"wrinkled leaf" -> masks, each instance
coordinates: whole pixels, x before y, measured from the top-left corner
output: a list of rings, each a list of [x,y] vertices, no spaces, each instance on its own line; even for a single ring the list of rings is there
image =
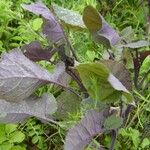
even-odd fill
[[[133,49],[139,48],[143,47],[150,46],[150,42],[148,41],[142,40],[140,41],[129,43],[125,45],[121,45],[121,47],[125,47]]]
[[[52,83],[64,86],[66,86],[61,84],[61,79],[58,78],[65,72],[65,68],[64,64],[60,65],[60,67],[56,68],[56,69],[54,73],[50,73],[46,70],[41,67],[28,59],[23,54],[19,49],[14,49],[16,50],[10,51],[11,52],[5,54],[1,60],[0,65],[0,98],[9,101],[21,101],[26,98],[30,96],[36,89],[43,85],[48,83]]]
[[[80,104],[81,100],[80,97],[79,97],[73,93],[68,91],[65,91],[63,92],[58,96],[56,100],[57,100],[58,110],[57,108],[56,117],[59,119],[63,119],[67,118],[68,114],[74,113],[78,113],[77,112],[80,108]]]
[[[100,16],[98,11],[94,8],[92,6],[89,6],[85,7],[85,8],[83,12],[83,19],[84,23],[86,26],[90,31],[91,32],[95,32],[101,29],[102,27],[102,20],[101,16]]]
[[[94,110],[92,110],[88,112],[87,113],[83,119],[75,126],[70,129],[66,137],[66,140],[64,149],[67,150],[83,150],[87,144],[89,144],[94,136],[100,133],[102,134],[104,131],[103,125],[105,118],[107,114],[107,112],[105,111],[98,112]]]
[[[55,43],[64,38],[64,32],[56,18],[53,14],[44,4],[40,2],[36,2],[36,3],[29,4],[31,5],[22,4],[22,6],[24,9],[29,11],[37,15],[41,15],[44,19],[43,28],[43,32],[47,37],[49,40]]]
[[[80,64],[77,66],[76,67],[80,75],[82,81],[85,87],[89,93],[92,98],[97,101],[103,101],[108,103],[113,102],[118,100],[123,93],[129,102],[130,101],[132,100],[132,97],[129,91],[123,85],[114,75],[110,73],[109,69],[102,63],[98,63],[98,62],[96,63],[90,63]]]
[[[41,43],[37,41],[34,41],[30,43],[23,46],[22,49],[24,52],[25,56],[31,60],[36,62],[37,61],[45,60],[49,61],[52,56],[53,56],[54,52],[55,51],[51,51],[51,49],[46,49],[42,48]]]
[[[88,7],[85,7],[83,14],[83,20],[85,24],[92,34],[95,41],[104,45],[105,46],[110,48],[110,47],[115,45],[116,44],[120,41],[120,38],[118,34],[105,20],[98,12],[96,9],[91,6],[86,6]]]
[[[76,12],[71,10],[66,9],[61,7],[56,4],[52,4],[52,6],[56,15],[57,15],[57,17],[67,25],[72,27],[81,28],[85,28],[85,26],[82,19],[82,16]]]
[[[45,94],[40,98],[38,98],[34,96],[32,96],[28,98],[23,101],[16,103],[8,102],[4,100],[1,99],[0,102],[0,113],[5,113],[6,115],[5,117],[1,117],[0,120],[1,123],[16,123],[22,121],[27,118],[33,116],[37,117],[37,118],[50,121],[50,115],[54,113],[56,111],[57,107],[56,101],[53,95],[51,94]]]
[[[116,114],[114,114],[110,116],[105,120],[104,125],[105,128],[111,130],[112,129],[116,129],[120,127],[123,123],[123,118],[120,117],[115,115]]]

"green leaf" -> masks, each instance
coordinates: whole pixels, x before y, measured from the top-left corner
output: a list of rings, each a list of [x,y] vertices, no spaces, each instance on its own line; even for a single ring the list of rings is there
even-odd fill
[[[32,26],[35,31],[39,30],[41,27],[43,23],[43,20],[41,18],[37,18],[33,20]]]
[[[32,143],[35,144],[39,141],[39,136],[35,135],[32,139]]]
[[[123,118],[120,117],[115,115],[116,114],[114,114],[110,116],[105,120],[104,125],[104,127],[107,129],[111,129],[109,130],[113,129],[116,129],[120,127],[123,123]]]
[[[7,140],[5,129],[5,125],[3,124],[1,124],[0,127],[0,144]]]
[[[92,34],[93,37],[95,41],[101,44],[102,44],[108,48],[110,48],[115,45],[120,41],[120,37],[116,31],[110,26],[100,14],[95,8],[89,5],[90,6],[85,7],[83,14],[83,20],[86,26]]]
[[[141,73],[142,74],[146,73],[150,68],[150,56],[147,56],[144,60],[140,69]]]
[[[82,16],[78,13],[74,11],[63,8],[55,4],[52,4],[52,6],[57,17],[63,22],[67,25],[72,27],[81,28],[86,28],[82,20]]]
[[[13,143],[20,143],[25,139],[25,135],[20,131],[16,131],[12,133],[11,133],[9,137],[9,140]]]
[[[77,113],[80,108],[80,106],[81,98],[74,94],[74,93],[67,91],[62,92],[59,96],[58,96],[56,100],[57,100],[57,103],[58,107],[57,111],[55,115],[58,119],[64,119],[68,117],[68,114]]]
[[[17,125],[13,124],[6,124],[5,126],[5,130],[7,134],[9,134],[13,132],[17,129]]]
[[[150,140],[148,138],[144,138],[142,142],[141,147],[144,148],[150,145]]]
[[[83,19],[84,23],[90,31],[90,32],[94,32],[100,30],[102,27],[102,19],[98,12],[95,8],[91,6],[86,6],[88,7],[85,7],[83,14]]]
[[[13,150],[26,150],[26,148],[24,147],[22,147],[18,145],[16,146],[14,146],[10,149]]]
[[[107,67],[102,63],[95,62],[97,63],[90,63],[80,64],[76,66],[77,69],[80,75],[82,81],[87,90],[92,98],[97,101],[103,101],[109,103],[117,101],[122,94],[124,94],[128,101],[131,101],[132,97],[130,93],[122,84],[113,74],[111,74]]]
[[[0,145],[0,150],[11,150],[11,149],[13,145],[14,144],[7,142],[5,142]]]

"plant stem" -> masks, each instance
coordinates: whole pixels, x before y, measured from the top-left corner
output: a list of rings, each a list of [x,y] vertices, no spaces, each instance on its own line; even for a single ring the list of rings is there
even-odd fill
[[[114,130],[112,130],[112,142],[110,147],[109,150],[114,150],[115,145],[117,138],[118,133],[118,129]]]

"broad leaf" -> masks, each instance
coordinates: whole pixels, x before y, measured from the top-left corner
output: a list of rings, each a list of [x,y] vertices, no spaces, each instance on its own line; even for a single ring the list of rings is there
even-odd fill
[[[51,50],[53,49],[44,49],[41,44],[41,43],[37,41],[34,41],[30,43],[23,46],[22,49],[24,52],[25,56],[31,60],[36,62],[37,61],[45,60],[49,61],[52,56],[53,56],[54,52],[54,51]]]
[[[121,47],[125,47],[133,49],[139,48],[143,47],[150,46],[150,42],[148,41],[143,40],[135,42],[134,42],[123,45],[121,45]]]
[[[81,28],[85,28],[85,26],[82,19],[82,16],[78,13],[74,11],[63,8],[55,4],[52,4],[52,8],[53,7],[55,13],[59,19],[67,25],[72,27]]]
[[[56,111],[57,107],[56,101],[53,95],[51,94],[45,94],[40,98],[38,98],[34,96],[32,96],[26,99],[25,100],[18,103],[7,102],[7,101],[0,99],[0,113],[4,113],[7,114],[3,117],[0,117],[0,122],[3,123],[14,123],[22,121],[27,118],[33,116],[37,117],[37,118],[46,120],[50,121],[50,115],[54,113]]]
[[[130,73],[125,67],[122,63],[112,60],[102,60],[101,63],[103,63],[110,71],[117,79],[119,79],[120,82],[124,85],[127,90],[131,91],[132,89],[132,83],[130,75]]]
[[[120,38],[118,34],[105,20],[98,12],[96,9],[91,6],[86,6],[88,7],[85,7],[83,14],[83,20],[85,24],[92,34],[94,39],[95,39],[96,42],[104,44],[105,46],[110,48],[110,47],[115,45],[116,44],[120,41]]]
[[[37,3],[33,3],[29,5],[23,4],[22,5],[23,8],[37,15],[41,15],[44,19],[43,32],[47,37],[49,40],[55,43],[64,38],[64,32],[62,28],[57,20],[57,19],[53,14],[44,4],[40,2],[35,2]]]
[[[102,28],[102,19],[97,10],[91,6],[86,6],[88,7],[85,7],[83,14],[83,19],[84,23],[91,33],[92,32],[96,32]]]
[[[107,103],[113,102],[118,100],[123,93],[128,100],[129,102],[132,98],[132,97],[129,91],[123,85],[109,70],[103,63],[98,63],[98,62],[96,63],[90,63],[80,64],[77,66],[76,67],[80,75],[82,81],[87,90],[92,98],[97,101],[103,101]]]
[[[81,98],[74,94],[74,93],[67,91],[62,92],[59,96],[58,96],[56,100],[57,100],[58,110],[57,108],[56,117],[59,119],[64,119],[68,117],[68,114],[74,113],[78,113],[77,112],[80,108],[80,106]]]
[[[58,69],[57,67],[54,73],[50,73],[46,70],[41,67],[28,59],[23,54],[19,49],[15,49],[5,54],[1,60],[0,65],[0,98],[9,101],[21,101],[26,98],[30,96],[37,88],[48,83],[52,83],[64,86],[66,86],[61,84],[62,80],[60,79],[59,79],[65,71],[65,67],[62,63],[62,65],[59,65]]]
[[[118,44],[118,43],[120,40],[121,39],[116,31],[103,19],[103,25],[102,29],[94,33],[93,34],[93,38],[94,38],[96,42],[101,43],[105,46],[109,48],[110,48],[115,45]]]
[[[105,128],[111,130],[112,129],[116,129],[120,127],[121,127],[121,126],[123,123],[123,118],[120,117],[115,115],[116,114],[114,114],[110,116],[105,120],[104,125]]]
[[[92,109],[104,110],[102,109],[107,108],[107,104],[100,101],[98,101],[98,102],[94,100],[90,97],[83,99],[81,103],[81,106],[82,112],[86,112]]]
[[[85,145],[89,144],[94,136],[101,133],[101,134],[103,133],[105,129],[103,128],[103,124],[107,115],[107,112],[105,111],[98,112],[94,110],[90,110],[85,116],[78,124],[70,129],[66,137],[65,148],[63,149],[68,150],[82,150],[87,146]]]

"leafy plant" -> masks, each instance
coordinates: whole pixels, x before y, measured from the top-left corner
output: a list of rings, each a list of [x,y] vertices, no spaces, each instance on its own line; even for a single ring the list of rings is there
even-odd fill
[[[68,116],[68,114],[76,112],[80,109],[80,102],[84,99],[90,99],[91,107],[85,108],[78,124],[70,128],[67,134],[64,144],[65,150],[82,150],[95,140],[99,149],[104,149],[109,148],[100,140],[99,144],[97,139],[102,137],[102,135],[109,134],[112,138],[109,147],[110,150],[114,149],[115,145],[120,129],[125,126],[127,122],[132,109],[139,102],[139,98],[136,93],[146,91],[150,81],[146,79],[150,72],[146,70],[150,53],[149,51],[140,51],[141,48],[149,46],[150,42],[145,40],[135,41],[135,38],[129,39],[127,37],[134,33],[130,27],[125,29],[124,33],[115,30],[102,16],[95,8],[89,5],[84,8],[83,13],[83,17],[79,14],[70,10],[62,8],[54,3],[49,10],[42,2],[21,5],[26,10],[39,16],[32,22],[34,31],[39,31],[42,27],[42,40],[31,41],[19,49],[15,49],[3,55],[0,64],[0,79],[1,83],[0,88],[0,114],[1,112],[0,122],[6,123],[19,122],[24,120],[31,116],[37,117],[39,119],[48,123],[50,122],[57,125],[61,125],[58,121],[62,120]],[[104,47],[108,57],[98,58],[98,60],[93,57],[91,62],[83,62],[81,63],[66,33],[66,28],[77,29],[83,30],[92,34],[93,40]],[[43,145],[44,140],[42,131],[40,126],[29,124],[27,129],[32,139],[32,144],[37,144],[40,149],[47,148],[47,145]],[[53,94],[48,92],[39,97],[34,93],[42,87],[49,84],[53,88],[59,87],[59,90]],[[132,140],[134,147],[138,147],[140,143],[142,149],[150,145],[148,139],[144,138],[142,143],[129,136]],[[55,69],[50,71],[42,66],[39,61],[44,61],[49,64],[51,68],[53,65]],[[139,135],[137,130],[132,130],[129,134],[134,133],[138,139]],[[41,42],[44,38],[47,43]],[[139,74],[144,74],[143,79]],[[126,57],[128,53],[132,57]],[[121,135],[128,136],[122,132]],[[125,31],[129,31],[128,35]],[[55,116],[51,116],[56,112]],[[133,93],[133,91],[139,91]]]
[[[25,134],[22,132],[17,130],[17,125],[11,124],[6,124],[8,125],[1,124],[0,127],[0,149],[5,150],[16,150],[14,149],[22,150],[26,150],[26,147],[22,144],[21,146],[22,141],[23,142],[25,138]]]

